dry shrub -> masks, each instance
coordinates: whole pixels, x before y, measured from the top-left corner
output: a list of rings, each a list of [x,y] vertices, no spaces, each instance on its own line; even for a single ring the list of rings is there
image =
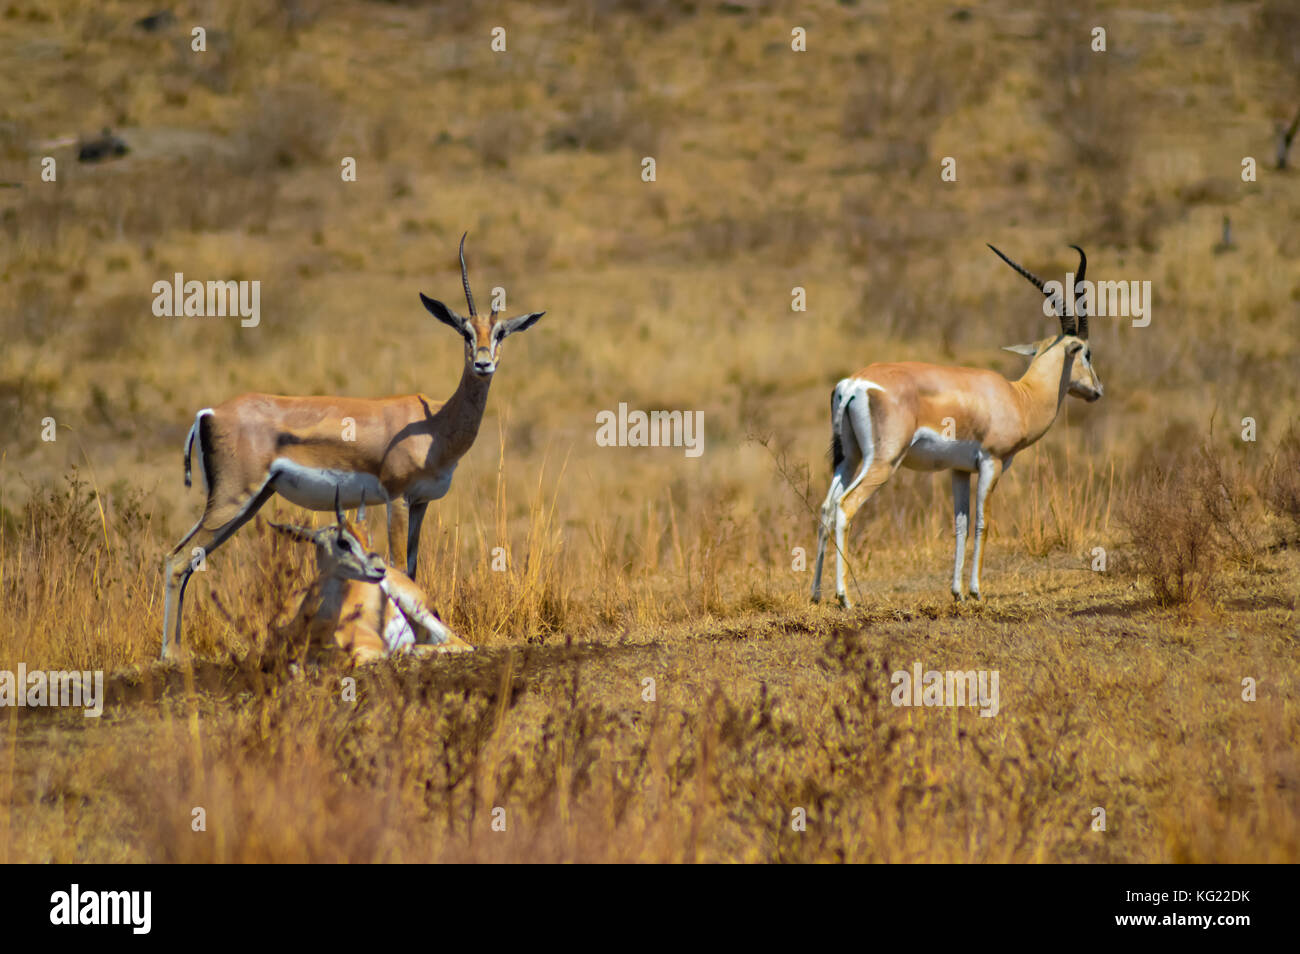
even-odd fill
[[[10,119],[0,120],[0,156],[7,159],[26,160],[28,155],[28,143],[32,137],[31,131],[26,123]]]
[[[1300,533],[1300,426],[1293,424],[1284,437],[1278,450],[1270,464],[1263,482],[1264,499],[1270,508],[1280,516],[1289,521],[1294,532]]]
[[[243,132],[242,172],[253,173],[287,169],[321,162],[335,131],[337,108],[318,88],[286,85],[260,93]]]
[[[296,638],[304,635],[290,627],[308,585],[318,574],[313,547],[290,540],[272,528],[267,521],[259,518],[240,533],[245,547],[238,573],[251,575],[256,584],[228,587],[224,597],[215,587],[210,594],[213,609],[226,625],[219,642],[210,645],[201,634],[193,642],[200,651],[223,651],[234,660],[248,653],[255,664],[266,665],[304,656],[305,646]]]
[[[978,44],[964,42],[947,52],[929,36],[916,46],[906,49],[890,39],[881,51],[857,53],[854,86],[844,104],[841,125],[842,137],[851,140],[867,140],[879,149],[872,164],[885,171],[905,171],[914,175],[928,161],[930,136],[942,118],[964,104],[976,103],[984,97],[994,71],[986,68],[987,55]]]
[[[471,136],[474,147],[486,165],[501,168],[508,166],[512,160],[532,149],[534,136],[527,117],[515,112],[500,112],[489,116],[481,121]]]
[[[1247,569],[1257,568],[1261,548],[1250,478],[1240,467],[1232,468],[1206,446],[1191,454],[1140,468],[1130,479],[1130,492],[1122,504],[1121,519],[1131,534],[1139,570],[1150,582],[1158,604],[1165,606],[1191,603],[1210,594],[1218,570],[1226,559]]]
[[[1138,111],[1132,106],[1117,108],[1115,104],[1132,98],[1131,71],[1120,52],[1094,53],[1089,42],[1075,42],[1075,30],[1087,39],[1087,32],[1076,18],[1063,19],[1058,5],[1049,3],[1044,6],[1044,42],[1038,45],[1039,67],[1045,87],[1044,108],[1047,124],[1057,132],[1055,172],[1074,205],[1107,242],[1123,243],[1131,240],[1131,204],[1123,200],[1128,190],[1140,124]],[[1120,39],[1114,33],[1108,42],[1115,45]]]
[[[657,97],[616,87],[587,92],[565,120],[549,129],[544,140],[549,150],[571,149],[600,153],[626,148],[643,155],[653,155],[659,148],[660,126],[667,113],[667,106]]]
[[[73,166],[61,171],[59,180],[45,188],[27,190],[19,203],[5,214],[5,223],[13,243],[21,253],[44,268],[61,263],[69,269],[85,267],[86,252],[101,242],[128,239],[149,247],[171,231],[210,232],[242,226],[263,226],[273,212],[278,183],[271,175],[239,175],[221,154],[212,154],[142,164],[120,174],[125,177],[110,187],[93,171],[87,172]]]
[[[1200,454],[1198,477],[1202,501],[1220,549],[1228,560],[1247,570],[1258,570],[1260,557],[1264,548],[1259,529],[1261,525],[1255,475],[1248,472],[1244,465],[1225,462],[1221,457],[1204,448]]]
[[[823,223],[816,215],[803,208],[793,206],[779,207],[762,214],[702,216],[692,223],[689,235],[690,248],[694,257],[708,261],[728,261],[742,255],[763,253],[785,264],[801,263],[807,259],[820,234]],[[672,247],[681,248],[680,240],[674,240]]]
[[[638,27],[659,30],[667,30],[694,16],[702,6],[692,0],[588,0],[580,6],[566,2],[558,5],[570,10],[578,9],[583,20],[591,25],[600,18],[618,15],[633,16]],[[724,4],[718,8],[723,12],[734,12]],[[760,4],[751,4],[750,7],[759,8]]]
[[[1134,486],[1122,510],[1121,519],[1131,533],[1140,571],[1148,578],[1158,603],[1162,605],[1184,604],[1204,596],[1218,567],[1219,554],[1210,535],[1197,483],[1184,468],[1167,469],[1153,464],[1135,474]]]
[[[422,538],[421,565],[439,567],[428,591],[431,601],[451,627],[475,645],[496,643],[506,639],[540,643],[573,626],[575,619],[572,574],[565,558],[564,536],[557,524],[555,509],[559,483],[548,499],[543,486],[546,474],[543,466],[527,510],[528,520],[521,537],[511,533],[508,518],[510,510],[505,473],[504,442],[501,446],[491,525],[464,526],[454,518],[446,525],[443,512],[433,507]],[[469,536],[475,545],[465,549],[461,536]]]
[[[152,515],[142,508],[146,497],[140,490],[105,496],[74,469],[59,486],[40,488],[30,496],[19,515],[4,511],[0,523],[0,624],[0,668],[12,668],[21,661],[34,668],[97,669],[123,665],[137,658],[142,641],[139,607],[156,585],[159,566],[151,557]]]
[[[842,123],[842,132],[848,138],[882,137],[899,124],[911,124],[921,118],[932,116],[938,112],[951,88],[940,71],[919,68],[914,74],[900,72],[895,66],[907,55],[890,45],[879,53],[861,53],[856,57],[859,67],[859,85],[846,101]],[[929,65],[934,65],[936,61],[931,55]]]
[[[1247,47],[1254,47],[1267,56],[1273,58],[1284,71],[1293,71],[1300,63],[1300,8],[1290,0],[1266,0],[1258,6],[1254,22],[1254,30],[1245,37]]]

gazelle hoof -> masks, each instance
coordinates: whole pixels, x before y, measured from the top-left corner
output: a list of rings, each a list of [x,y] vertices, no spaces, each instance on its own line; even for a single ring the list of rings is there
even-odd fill
[[[837,594],[837,600],[839,604],[843,609],[847,610],[853,607],[846,594]]]

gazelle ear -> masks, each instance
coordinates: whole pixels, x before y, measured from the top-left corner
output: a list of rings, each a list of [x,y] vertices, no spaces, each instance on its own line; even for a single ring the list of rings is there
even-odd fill
[[[430,298],[421,293],[419,297],[425,308],[439,320],[463,334],[466,320],[441,302]]]
[[[315,531],[295,525],[291,525],[269,522],[269,525],[274,529],[300,542],[315,542]]]
[[[527,329],[537,322],[546,312],[537,312],[511,318],[500,322],[501,332],[499,336],[503,338],[508,335]]]
[[[1037,353],[1037,345],[1032,343],[1027,343],[1008,346],[1004,346],[1002,350],[1004,350],[1033,358]]]

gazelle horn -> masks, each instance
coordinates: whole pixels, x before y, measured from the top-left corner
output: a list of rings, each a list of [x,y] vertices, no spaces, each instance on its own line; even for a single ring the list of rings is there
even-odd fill
[[[1072,293],[1075,303],[1076,323],[1077,327],[1076,334],[1085,341],[1088,337],[1088,316],[1081,300]],[[1084,251],[1077,245],[1069,246],[1078,252],[1080,256],[1080,263],[1075,278],[1076,290],[1078,284],[1084,281],[1087,263]]]
[[[1054,297],[1052,293],[1047,291],[1044,281],[1012,260],[998,249],[988,243],[989,248],[1014,270],[1033,284],[1041,292],[1050,298]],[[1058,317],[1060,321],[1062,333],[1071,335],[1076,333],[1070,318],[1065,312],[1063,301],[1058,303]]]
[[[468,277],[464,254],[464,246],[467,235],[467,232],[463,234],[460,244],[459,251],[463,285],[471,317],[477,315]]]

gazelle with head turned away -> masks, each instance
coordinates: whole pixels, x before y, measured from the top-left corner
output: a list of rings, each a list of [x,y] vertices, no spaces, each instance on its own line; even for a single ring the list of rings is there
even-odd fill
[[[362,665],[396,653],[465,652],[474,647],[453,633],[428,605],[424,594],[406,574],[388,565],[381,555],[373,551],[364,528],[364,500],[356,523],[349,522],[336,505],[337,524],[316,530],[272,522],[271,527],[295,540],[314,544],[318,574],[308,587],[290,621],[279,628],[295,635],[304,634],[311,649],[346,652],[354,665]]]
[[[344,507],[353,508],[364,498],[388,504],[388,541],[391,560],[414,579],[421,526],[427,505],[448,493],[457,463],[475,442],[504,338],[533,326],[544,311],[502,319],[494,307],[486,317],[476,311],[465,264],[463,235],[460,244],[460,269],[470,316],[460,315],[439,301],[419,295],[425,309],[464,338],[464,366],[458,387],[447,401],[436,401],[420,393],[374,399],[328,396],[295,397],[250,393],[198,412],[183,449],[186,486],[191,482],[190,460],[195,444],[208,493],[203,516],[170,553],[166,561],[162,656],[168,655],[169,640],[180,643],[184,590],[195,568],[190,556],[195,550],[208,556],[252,518],[263,504],[277,493],[308,510],[329,511],[338,496]]]
[[[975,523],[970,595],[978,600],[988,498],[1016,454],[1043,437],[1055,421],[1067,394],[1092,402],[1100,398],[1104,390],[1092,364],[1083,296],[1079,296],[1072,315],[1043,281],[989,245],[993,252],[1052,300],[1060,322],[1060,333],[1029,344],[1011,346],[1006,349],[1030,357],[1029,368],[1014,382],[991,370],[910,362],[872,364],[835,385],[831,399],[833,480],[822,508],[812,590],[813,602],[820,600],[822,570],[828,541],[833,537],[836,551],[836,596],[843,607],[850,606],[845,586],[845,534],[854,515],[902,466],[921,471],[952,470],[956,545],[951,587],[954,598],[963,600],[962,573],[970,519],[971,477],[975,477]],[[1074,292],[1080,292],[1087,260],[1082,250],[1072,245],[1080,257]]]

